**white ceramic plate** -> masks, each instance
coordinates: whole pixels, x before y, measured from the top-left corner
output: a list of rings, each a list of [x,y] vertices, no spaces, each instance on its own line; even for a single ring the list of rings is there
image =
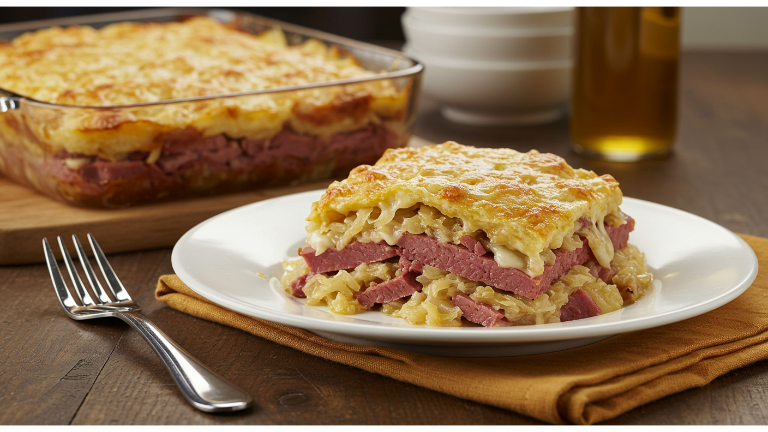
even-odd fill
[[[563,323],[518,327],[486,328],[473,327],[441,328],[409,325],[404,321],[373,311],[347,317],[330,313],[323,307],[304,306],[303,301],[286,294],[279,284],[284,259],[296,256],[306,237],[305,226],[311,203],[320,197],[322,191],[312,191],[254,203],[218,215],[194,227],[179,240],[172,253],[172,265],[179,278],[197,293],[217,304],[246,315],[301,328],[333,340],[360,345],[377,345],[442,356],[504,356],[530,354],[565,349],[590,343],[616,334],[655,327],[694,317],[724,305],[745,291],[755,278],[758,266],[755,254],[745,242],[728,230],[703,218],[670,207],[625,197],[622,210],[636,219],[636,228],[629,240],[643,251],[656,280],[649,293],[636,303],[619,311],[591,318]],[[260,277],[257,272],[265,274],[267,279]]]

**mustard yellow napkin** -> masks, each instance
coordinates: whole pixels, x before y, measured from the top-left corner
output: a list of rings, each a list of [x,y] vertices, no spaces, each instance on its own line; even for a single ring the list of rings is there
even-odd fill
[[[161,276],[156,291],[157,299],[176,309],[194,316],[234,327],[310,354],[448,394],[512,410],[551,423],[590,424],[610,419],[643,404],[683,390],[704,385],[730,371],[768,357],[768,310],[765,299],[768,292],[768,277],[763,269],[753,284],[743,295],[723,307],[703,315],[666,326],[620,335],[589,345],[564,351],[527,356],[498,358],[441,358],[373,346],[363,347],[334,342],[296,328],[248,317],[213,304],[193,292],[174,275]],[[761,264],[768,263],[768,239],[742,236],[755,251]]]

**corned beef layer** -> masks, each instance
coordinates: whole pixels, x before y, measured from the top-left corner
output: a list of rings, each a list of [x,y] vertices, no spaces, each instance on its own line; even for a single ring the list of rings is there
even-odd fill
[[[424,264],[449,272],[473,281],[482,282],[499,289],[534,299],[547,290],[553,281],[559,278],[574,266],[586,262],[591,252],[586,245],[573,251],[561,249],[554,251],[557,258],[554,264],[546,265],[542,275],[533,278],[519,269],[500,267],[490,252],[481,256],[466,248],[457,245],[444,243],[426,235],[416,235],[405,233],[396,244],[401,248],[401,255],[411,260],[416,260]]]
[[[568,302],[560,308],[560,318],[561,322],[570,321],[600,315],[600,308],[584,290],[578,288],[569,298]]]
[[[303,247],[301,253],[312,274],[323,273],[347,269],[352,269],[363,263],[370,263],[383,261],[389,258],[399,255],[398,249],[390,246],[383,241],[376,243],[350,243],[341,250],[329,249],[320,255],[315,255],[315,250],[309,246]]]
[[[585,238],[582,246],[572,251],[558,249],[553,251],[556,258],[554,263],[545,265],[544,273],[534,278],[517,269],[500,267],[489,252],[475,239],[467,235],[460,239],[461,245],[443,243],[424,234],[416,235],[405,232],[394,247],[385,242],[371,243],[351,243],[341,250],[329,249],[317,256],[311,247],[304,247],[301,254],[310,269],[311,275],[355,268],[360,264],[378,262],[398,256],[401,275],[391,280],[371,287],[357,296],[358,301],[368,308],[377,303],[387,303],[421,290],[421,284],[415,280],[424,265],[429,265],[465,278],[533,299],[545,292],[551,284],[577,265],[587,265],[592,275],[605,281],[610,280],[614,272],[597,264]],[[487,304],[476,302],[467,295],[460,293],[453,297],[454,306],[459,307],[467,320],[486,326],[493,326],[504,319],[504,313]],[[600,310],[587,293],[580,289],[569,297],[569,301],[561,309],[561,322],[599,315]],[[626,246],[630,232],[634,229],[634,220],[627,216],[627,223],[617,227],[605,226],[615,250]],[[292,290],[295,296],[303,297],[301,290],[307,278],[293,283]]]
[[[367,307],[372,307],[377,303],[387,303],[410,295],[422,289],[422,285],[416,280],[418,273],[410,271],[383,283],[370,287],[356,297],[359,303]]]
[[[325,138],[300,135],[287,127],[271,139],[253,140],[231,138],[223,134],[205,137],[192,127],[169,132],[162,136],[163,146],[161,154],[155,163],[146,163],[149,152],[133,152],[121,161],[109,161],[93,156],[64,153],[44,158],[5,154],[11,161],[6,168],[9,178],[33,186],[25,172],[37,173],[38,178],[33,185],[42,185],[41,191],[57,198],[81,205],[103,207],[122,207],[133,204],[171,198],[222,193],[258,187],[293,184],[345,175],[353,168],[361,164],[374,164],[386,149],[403,145],[399,136],[384,126],[371,124],[360,130],[337,134]],[[68,159],[78,161],[79,166],[73,169],[64,162]]]
[[[452,299],[453,304],[462,310],[462,316],[469,321],[475,323],[488,327],[492,327],[505,318],[503,311],[497,310],[488,304],[477,302],[464,293],[457,293]]]

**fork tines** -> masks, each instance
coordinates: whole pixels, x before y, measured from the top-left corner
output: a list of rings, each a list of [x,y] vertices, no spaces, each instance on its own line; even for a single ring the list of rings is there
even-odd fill
[[[76,235],[72,236],[76,251],[85,275],[96,298],[93,298],[85,287],[68,251],[61,237],[57,238],[64,262],[73,285],[75,293],[84,307],[110,305],[121,306],[121,302],[132,302],[131,298],[116,275],[97,242],[91,234],[87,234],[88,239],[95,258],[103,276],[111,297],[109,295],[97,278],[91,265]],[[48,241],[44,237],[43,244],[48,268],[52,281],[62,305],[70,314],[79,307],[69,290],[60,271]]]
[[[42,239],[49,272],[59,299],[67,315],[74,320],[83,320],[108,317],[119,318],[138,331],[149,343],[168,369],[186,399],[196,408],[205,412],[237,411],[248,408],[252,402],[251,396],[203,364],[170,339],[150,321],[140,313],[140,307],[131,300],[93,236],[88,233],[88,239],[107,286],[105,290],[95,273],[77,237],[73,235],[73,241],[85,275],[94,297],[87,290],[61,238],[57,237],[63,259],[74,287],[74,292],[83,305],[78,305],[65,282],[47,239]]]

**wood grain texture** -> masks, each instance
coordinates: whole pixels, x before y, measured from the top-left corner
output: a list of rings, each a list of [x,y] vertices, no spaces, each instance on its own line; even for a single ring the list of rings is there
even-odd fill
[[[0,213],[0,265],[32,263],[41,262],[40,241],[43,237],[53,238],[57,235],[76,234],[83,236],[89,231],[104,244],[105,253],[121,252],[171,246],[187,231],[199,223],[221,212],[247,204],[283,195],[327,187],[330,181],[315,182],[298,186],[265,189],[219,196],[177,201],[120,209],[95,209],[75,207],[57,201],[15,184],[4,178],[0,178],[0,203],[6,211]]]
[[[58,303],[44,268],[36,265],[11,269],[3,269],[0,278],[0,297],[4,305],[0,310],[0,365],[0,424],[68,424],[95,382],[127,327],[118,321],[108,322],[95,326],[67,319]]]
[[[0,424],[264,424],[268,425],[331,424],[537,424],[535,420],[505,410],[455,398],[311,356],[239,331],[182,314],[155,301],[152,293],[159,275],[172,272],[169,248],[109,256],[117,273],[150,319],[187,350],[246,389],[256,399],[254,409],[241,413],[213,415],[195,411],[184,401],[164,367],[138,335],[120,321],[74,322],[65,317],[57,303],[43,265],[0,267],[0,347]],[[507,146],[522,150],[533,148],[562,155],[573,165],[615,175],[626,195],[670,205],[703,216],[737,232],[768,237],[768,168],[768,53],[690,53],[683,56],[679,137],[673,156],[665,159],[629,164],[595,161],[578,156],[569,149],[567,119],[548,125],[523,128],[475,128],[451,124],[441,118],[434,103],[422,99],[415,134],[434,142],[452,140],[476,146]],[[609,424],[768,424],[768,362],[763,361],[724,375],[706,386],[679,393],[645,405],[612,420]]]

